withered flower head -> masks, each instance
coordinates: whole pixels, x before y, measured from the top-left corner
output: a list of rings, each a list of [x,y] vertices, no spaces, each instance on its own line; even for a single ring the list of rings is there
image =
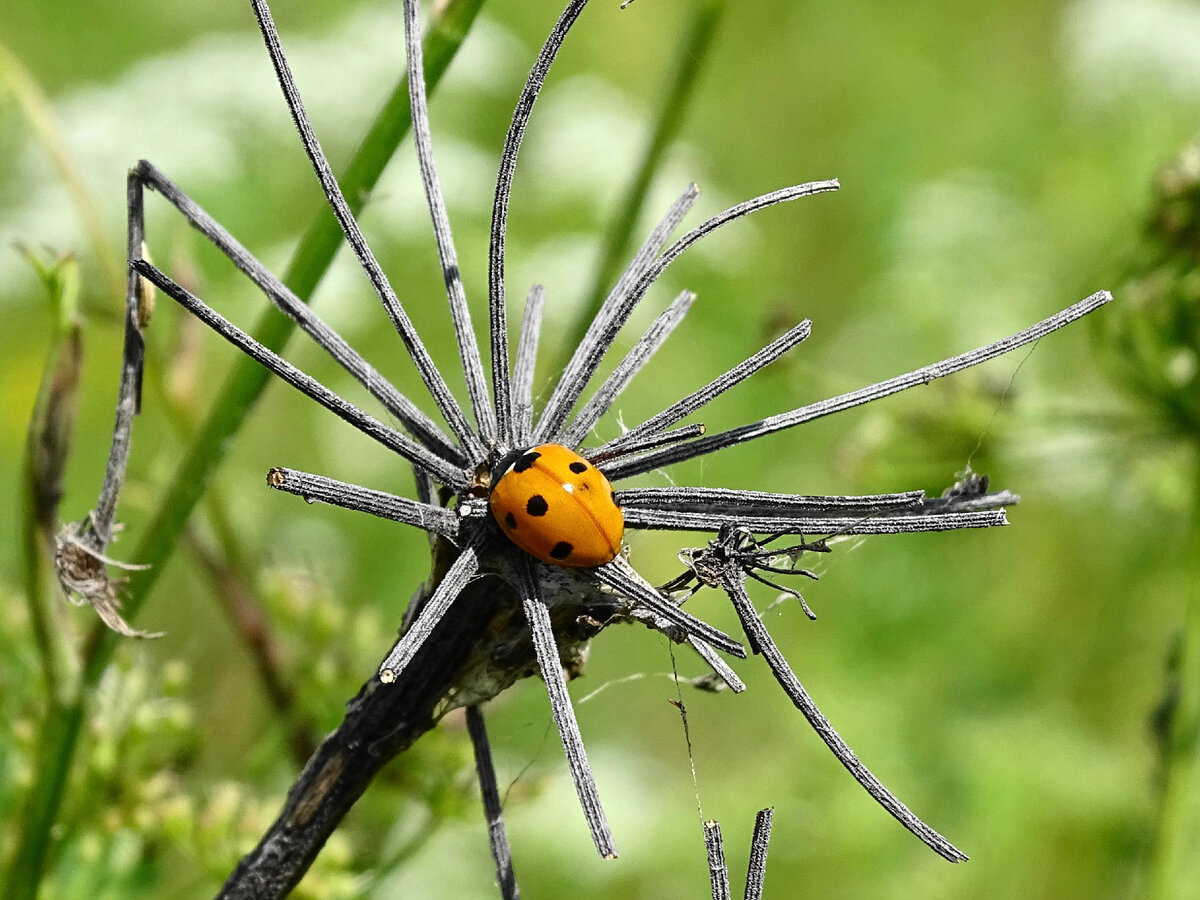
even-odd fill
[[[252,0],[274,65],[301,137],[334,213],[441,416],[435,422],[385,379],[165,176],[145,161],[131,174],[132,269],[263,366],[408,462],[415,471],[419,497],[407,498],[286,468],[272,469],[267,482],[275,489],[416,526],[435,537],[436,576],[406,619],[404,633],[379,668],[377,686],[399,683],[414,657],[474,580],[486,574],[507,583],[516,599],[474,672],[460,680],[453,705],[475,706],[527,673],[506,665],[504,648],[530,639],[597,851],[616,855],[566,689],[563,662],[575,660],[586,641],[608,624],[633,619],[691,646],[734,691],[744,686],[720,654],[745,657],[741,643],[685,611],[682,603],[703,585],[727,592],[741,622],[750,652],[763,656],[788,696],[850,773],[903,825],[949,861],[966,856],[915,816],[874,777],[826,721],[767,632],[747,592],[748,578],[796,595],[778,579],[810,573],[796,567],[804,553],[829,552],[832,537],[1002,526],[1011,493],[988,493],[985,481],[934,500],[917,491],[868,496],[814,496],[702,486],[622,487],[629,479],[809,422],[953,374],[1039,339],[1110,300],[1102,291],[1011,337],[848,393],[710,433],[694,417],[704,406],[805,341],[811,330],[806,319],[734,367],[604,444],[587,446],[594,427],[688,311],[694,296],[685,290],[668,305],[603,382],[584,397],[622,328],[666,268],[699,239],[743,216],[773,205],[837,190],[832,179],[777,190],[733,206],[671,240],[698,195],[694,185],[684,189],[619,277],[541,408],[534,408],[533,375],[546,292],[537,285],[529,292],[512,358],[505,281],[505,238],[510,189],[527,123],[551,64],[587,0],[570,0],[541,51],[517,104],[502,154],[494,199],[488,269],[488,369],[475,335],[431,147],[416,0],[403,0],[413,132],[468,394],[465,407],[454,397],[356,223],[310,126],[265,2]],[[399,428],[376,419],[297,369],[214,311],[141,256],[140,207],[144,187],[164,195],[378,401]],[[622,539],[627,529],[715,533],[707,546],[683,551],[684,575],[661,588],[649,583],[631,564]]]

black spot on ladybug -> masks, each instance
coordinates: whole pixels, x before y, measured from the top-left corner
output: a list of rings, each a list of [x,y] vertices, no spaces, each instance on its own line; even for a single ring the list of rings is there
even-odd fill
[[[569,464],[569,469],[576,474],[581,474],[587,471],[587,467],[586,463],[579,461],[574,461]]]
[[[532,467],[536,460],[541,456],[541,452],[531,451],[521,456],[514,464],[511,471],[516,473],[520,473],[525,471]]]
[[[544,497],[539,494],[535,494],[527,500],[526,511],[530,516],[539,517],[544,516],[548,510],[548,504]]]
[[[517,522],[514,516],[511,512],[505,513],[505,523],[510,530],[515,530],[517,527]]]
[[[550,550],[549,555],[553,559],[562,561],[568,558],[573,551],[573,545],[564,541],[560,541]]]

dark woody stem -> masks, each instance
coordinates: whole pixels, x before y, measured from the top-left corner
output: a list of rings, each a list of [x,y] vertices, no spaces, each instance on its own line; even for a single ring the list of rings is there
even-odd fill
[[[458,683],[470,660],[488,640],[487,630],[498,608],[512,603],[511,594],[498,590],[495,578],[470,583],[455,605],[460,614],[444,617],[395,682],[383,685],[374,675],[348,704],[345,719],[322,743],[292,786],[282,811],[254,849],[244,857],[219,893],[218,900],[277,900],[287,896],[307,871],[324,844],[382,767],[433,727],[445,709],[446,698],[463,686]]]

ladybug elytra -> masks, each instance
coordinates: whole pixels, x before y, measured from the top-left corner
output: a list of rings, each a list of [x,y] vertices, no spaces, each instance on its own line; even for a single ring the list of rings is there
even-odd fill
[[[541,561],[558,566],[577,567],[599,566],[612,560],[620,549],[624,526],[623,516],[609,481],[595,466],[565,446],[558,444],[544,444],[508,455],[497,468],[490,495],[490,508],[503,533],[520,548]]]

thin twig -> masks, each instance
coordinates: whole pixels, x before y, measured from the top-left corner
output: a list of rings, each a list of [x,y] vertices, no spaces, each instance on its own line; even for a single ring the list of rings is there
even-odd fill
[[[438,254],[448,295],[451,317],[471,403],[480,436],[485,444],[496,439],[496,419],[485,381],[480,353],[472,325],[449,221],[433,155],[424,79],[418,0],[404,0],[403,4],[408,78],[414,141],[416,145],[418,164],[433,225]]]
[[[483,713],[478,705],[471,705],[465,711],[468,730],[474,750],[477,773],[480,785],[483,808],[488,827],[489,842],[496,869],[502,900],[519,900],[520,892],[516,881],[511,851],[506,834],[501,803]]]
[[[745,900],[761,900],[765,875],[769,842],[772,828],[773,808],[766,808],[757,812],[753,833],[748,865]]]
[[[644,456],[615,463],[605,471],[611,481],[628,477],[729,447],[891,395],[950,375],[1000,356],[1043,337],[1088,314],[1111,300],[1113,295],[1106,291],[1100,291],[1062,311],[1012,336],[960,355],[943,360],[845,394],[772,416],[753,423],[701,438],[687,444],[649,453]]]
[[[471,457],[482,457],[485,451],[479,438],[470,427],[390,284],[369,246],[320,146],[302,103],[299,92],[283,52],[278,33],[265,0],[251,0],[273,66],[304,147],[335,217],[415,364],[422,379],[452,431]]]
[[[703,829],[709,872],[712,900],[730,900],[731,896],[728,868],[725,859],[722,837],[719,823],[715,820],[708,820],[703,823]]]
[[[952,844],[922,821],[902,803],[870,772],[833,728],[804,688],[779,650],[757,614],[745,589],[745,580],[741,571],[730,565],[723,579],[723,586],[734,605],[753,651],[763,655],[781,687],[841,763],[875,800],[906,828],[941,856],[952,862],[966,861],[967,857]]]
[[[134,260],[130,271],[142,274],[168,296],[242,352],[265,367],[274,375],[331,411],[366,435],[392,450],[408,461],[425,469],[443,483],[462,489],[470,482],[468,473],[434,454],[408,437],[373,418],[288,362],[235,326],[146,260]]]
[[[534,649],[547,690],[554,720],[559,732],[578,797],[598,853],[604,858],[616,858],[617,850],[602,807],[570,699],[548,609],[543,601],[537,579],[533,574],[531,561],[524,559],[521,574],[524,612],[529,623]]]
[[[571,0],[557,21],[532,67],[513,114],[502,152],[494,198],[490,237],[488,278],[493,387],[502,442],[510,443],[516,438],[513,432],[512,403],[509,393],[508,330],[504,280],[508,209],[517,159],[532,109],[557,54],[567,34],[586,4],[588,0]]]

